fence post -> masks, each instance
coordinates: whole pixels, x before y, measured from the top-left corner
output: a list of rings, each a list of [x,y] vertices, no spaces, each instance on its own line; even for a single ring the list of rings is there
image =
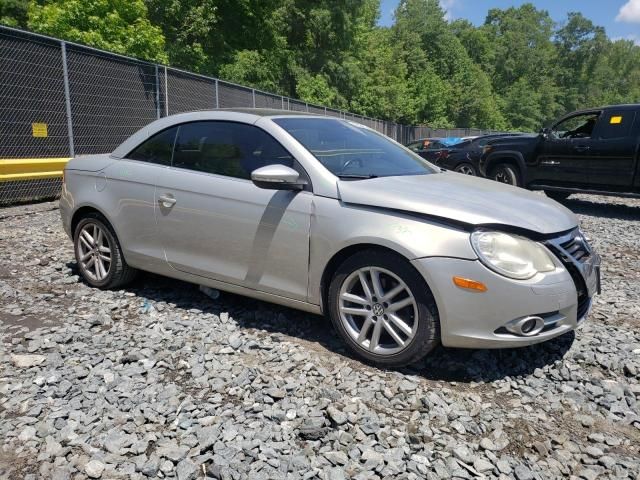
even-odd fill
[[[65,98],[66,114],[67,118],[68,138],[70,156],[75,158],[75,153],[72,118],[70,94],[67,60],[66,47],[66,42],[60,41],[61,49],[63,72],[63,78]]]
[[[216,77],[214,84],[215,82],[215,104],[216,108],[220,108],[219,105],[219,83],[217,78]]]
[[[281,109],[284,110],[285,110],[284,105],[284,96],[281,96]]]
[[[256,108],[255,90],[256,89],[252,89],[252,102],[253,108]]]
[[[159,87],[160,89],[159,80],[159,69],[157,63],[155,66],[155,74],[156,106],[156,115],[158,120],[161,116],[160,96]]]
[[[169,106],[168,87],[168,81],[167,68],[165,64],[164,68],[165,84],[165,116],[169,116]]]
[[[325,105],[324,110],[324,116],[327,116],[327,108]]]

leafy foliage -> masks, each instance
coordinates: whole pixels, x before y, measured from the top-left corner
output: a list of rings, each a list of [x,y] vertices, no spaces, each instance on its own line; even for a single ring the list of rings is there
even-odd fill
[[[18,27],[23,28],[27,26],[27,16],[28,0],[0,0],[0,24],[7,25],[13,27]]]
[[[380,0],[162,0],[0,0],[0,22],[144,59],[162,62],[315,103],[400,122],[445,127],[459,126],[534,131],[566,111],[603,104],[640,101],[640,47],[627,40],[610,41],[602,27],[597,26],[578,12],[556,25],[547,12],[530,4],[488,11],[485,22],[477,27],[465,20],[447,21],[438,0],[400,0],[392,27],[378,27]]]
[[[31,0],[28,7],[28,27],[33,30],[69,40],[90,45],[99,48],[148,60],[163,62],[167,60],[164,37],[160,28],[151,24],[147,17],[147,10],[142,0],[55,0],[42,5]]]

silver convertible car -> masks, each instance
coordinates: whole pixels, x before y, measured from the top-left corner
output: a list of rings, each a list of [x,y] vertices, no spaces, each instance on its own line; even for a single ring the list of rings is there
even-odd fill
[[[255,109],[202,111],[158,119],[129,138],[111,153],[71,159],[66,168],[60,205],[64,228],[73,240],[78,267],[86,283],[99,288],[119,288],[131,280],[139,269],[328,316],[340,336],[360,357],[388,368],[416,362],[440,343],[452,347],[490,348],[523,346],[545,341],[576,328],[586,317],[599,286],[599,258],[580,231],[575,215],[549,198],[525,190],[440,169],[385,136],[359,124],[340,119],[288,112]]]

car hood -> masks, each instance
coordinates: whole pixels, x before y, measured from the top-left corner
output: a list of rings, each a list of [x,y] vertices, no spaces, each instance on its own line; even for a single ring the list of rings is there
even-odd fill
[[[543,195],[493,181],[451,172],[424,175],[384,177],[362,180],[340,180],[338,186],[340,200],[347,204],[354,204],[410,212],[465,225],[469,227],[488,226],[502,226],[526,231],[539,235],[546,235],[566,231],[576,227],[578,223],[576,216],[568,209]]]

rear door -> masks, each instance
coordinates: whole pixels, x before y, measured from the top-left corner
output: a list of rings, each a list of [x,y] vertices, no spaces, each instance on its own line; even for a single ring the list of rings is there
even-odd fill
[[[540,153],[538,157],[538,170],[536,174],[536,180],[548,185],[571,186],[583,186],[589,183],[588,176],[589,165],[592,160],[593,153],[592,146],[593,141],[592,137],[595,126],[600,115],[599,111],[593,112],[584,112],[564,118],[552,127],[548,136],[542,143]]]
[[[630,187],[633,183],[635,168],[638,134],[634,126],[637,112],[629,109],[611,109],[603,113],[594,131],[593,137],[590,143],[590,161],[588,165],[588,182],[595,187],[603,190],[610,186],[616,189],[623,187]]]

